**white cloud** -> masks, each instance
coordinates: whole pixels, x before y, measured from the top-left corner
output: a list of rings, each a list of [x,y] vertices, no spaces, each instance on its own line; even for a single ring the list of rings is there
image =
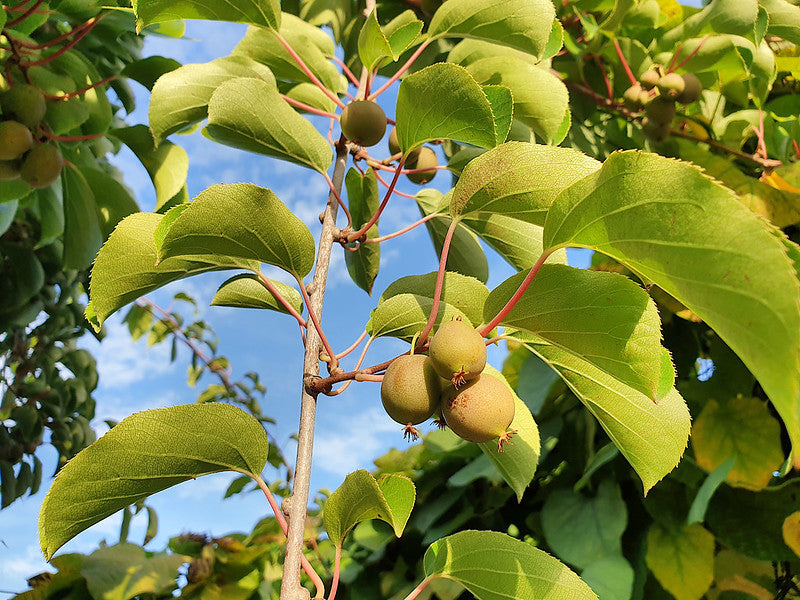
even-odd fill
[[[17,551],[11,556],[5,557],[0,563],[0,581],[9,581],[13,580],[26,579],[35,574],[45,571],[55,572],[55,570],[43,559],[40,548],[35,543],[24,547],[21,553]]]

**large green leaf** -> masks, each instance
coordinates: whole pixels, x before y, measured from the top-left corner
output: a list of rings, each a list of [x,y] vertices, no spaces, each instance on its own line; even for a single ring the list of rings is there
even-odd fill
[[[489,295],[489,291],[483,283],[474,278],[451,272],[445,272],[441,294],[441,300],[461,311],[475,325],[482,323],[484,302]],[[380,302],[401,294],[413,294],[433,299],[438,272],[433,272],[428,274],[402,277],[389,285],[380,297]]]
[[[124,184],[114,177],[99,169],[86,167],[79,170],[86,181],[94,197],[103,239],[107,238],[119,222],[127,216],[140,210],[131,192]]]
[[[396,129],[399,144],[403,152],[407,153],[427,141],[443,138],[456,140],[487,148],[493,147],[505,140],[510,124],[511,106],[498,113],[486,93],[465,68],[451,63],[437,63],[404,78],[399,88],[396,112]]]
[[[389,298],[385,301],[379,303],[378,307],[371,312],[366,328],[367,333],[372,337],[385,336],[397,337],[402,339],[411,340],[413,336],[423,330],[431,312],[433,300],[428,297],[407,293],[403,293]],[[446,302],[441,301],[435,323],[435,327],[456,317],[461,317],[468,322],[468,318],[460,311]]]
[[[535,334],[591,363],[623,383],[657,400],[673,386],[674,374],[671,364],[664,364],[665,351],[661,345],[660,319],[654,302],[643,289],[624,276],[606,272],[580,270],[564,265],[544,265],[521,298],[500,324]],[[484,321],[489,322],[505,305],[518,288],[528,273],[517,273],[492,291],[484,306]]]
[[[541,512],[542,528],[548,545],[558,557],[580,569],[584,569],[594,562],[610,556],[621,555],[622,551],[621,537],[627,526],[627,509],[618,484],[609,479],[600,482],[595,497],[587,497],[568,488],[559,489],[552,492],[547,498]]]
[[[275,86],[262,80],[247,78],[237,78],[227,81],[218,87],[211,97],[208,107],[208,124],[203,130],[206,135],[215,141],[238,148],[275,157],[306,166],[324,173],[331,164],[333,156],[330,145],[311,123],[296,112],[280,95]]]
[[[538,427],[528,407],[517,395],[511,387],[503,374],[491,366],[487,364],[484,372],[490,373],[505,383],[513,393],[515,402],[515,413],[510,429],[516,432],[500,451],[495,440],[478,444],[486,456],[492,461],[507,483],[515,492],[518,502],[520,502],[525,490],[533,479],[539,460],[541,448],[540,437]]]
[[[555,13],[551,0],[449,0],[436,11],[428,31],[430,37],[448,36],[478,38],[513,47],[538,57],[544,50],[550,37]]]
[[[377,12],[373,10],[362,27],[358,39],[358,53],[362,64],[371,71],[391,61],[397,61],[403,52],[409,48],[418,37],[423,27],[422,21],[418,20],[412,10],[405,11],[382,28],[377,19]]]
[[[157,227],[165,216],[151,213],[136,213],[123,219],[100,250],[93,266],[89,293],[91,302],[87,308],[87,316],[97,331],[109,315],[139,297],[170,282],[195,274],[215,270],[239,268],[257,270],[259,264],[242,260],[232,261],[223,257],[198,256],[164,260],[156,266],[157,252],[154,237]]]
[[[47,560],[65,543],[90,526],[149,495],[202,475],[224,471],[236,471],[254,477],[259,476],[266,463],[268,452],[267,437],[259,421],[239,408],[227,404],[210,403],[169,407],[136,413],[122,421],[102,437],[79,453],[64,466],[57,476],[42,505],[39,522],[40,541]]]
[[[121,543],[113,546],[101,547],[84,558],[80,571],[93,598],[101,598],[105,600],[128,600],[140,595],[168,593],[174,586],[178,568],[189,558],[178,554],[158,554],[149,558],[142,547],[127,543]]]
[[[397,537],[401,536],[409,517],[414,504],[416,493],[414,483],[405,476],[395,474],[384,476],[377,480],[365,470],[358,470],[348,475],[340,487],[329,496],[325,504],[323,515],[324,524],[330,540],[335,546],[340,546],[351,529],[360,522],[373,519],[383,520],[392,527]]]
[[[618,381],[584,359],[529,335],[525,341],[525,346],[541,358],[556,371],[595,417],[614,443],[638,473],[642,481],[645,493],[677,465],[686,448],[690,429],[690,414],[684,400],[676,390],[671,391],[656,404],[649,397]]]
[[[467,530],[443,538],[433,543],[426,552],[424,558],[424,568],[427,577],[445,577],[460,583],[480,600],[509,600],[597,600],[597,596],[578,576],[562,563],[538,548],[499,532]]]
[[[545,69],[535,65],[524,59],[508,56],[483,58],[467,66],[468,71],[481,84],[500,84],[511,89],[513,97],[513,115],[515,119],[529,126],[547,143],[560,143],[566,132],[562,127],[568,108],[569,99],[567,89],[560,79]]]
[[[216,0],[133,0],[132,4],[137,18],[137,33],[150,24],[183,19],[195,19],[249,23],[279,29],[281,21],[280,0],[227,0],[223,3]]]
[[[786,425],[793,447],[800,449],[800,284],[793,264],[787,255],[787,242],[770,226],[739,203],[733,194],[689,164],[646,153],[624,152],[611,155],[600,170],[564,191],[553,204],[546,220],[544,245],[552,248],[570,245],[589,247],[611,256],[641,276],[646,281],[655,283],[707,322],[736,353],[758,379]],[[795,464],[800,464],[800,450],[794,453]]]
[[[103,235],[98,218],[97,208],[94,195],[85,178],[76,168],[66,167],[62,169],[61,178],[64,207],[64,252],[63,265],[69,269],[85,269],[91,264],[103,242]]]
[[[275,78],[269,68],[245,56],[234,56],[220,58],[204,64],[187,64],[165,74],[158,79],[152,89],[149,108],[150,127],[157,143],[172,133],[205,119],[208,114],[208,103],[213,93],[223,82],[240,77],[249,77],[260,79],[276,88]]]
[[[502,214],[537,225],[543,226],[549,208],[559,193],[577,181],[598,170],[600,163],[572,149],[539,145],[522,142],[507,142],[482,154],[467,164],[454,188],[450,206],[451,215],[466,215],[476,212]]]
[[[252,260],[275,265],[300,278],[308,274],[314,263],[315,245],[313,237],[307,226],[289,210],[272,191],[252,184],[213,185],[205,190],[183,209],[171,223],[159,245],[159,261],[174,257],[204,255],[231,260]]]
[[[355,168],[351,168],[345,178],[349,210],[351,214],[353,229],[359,229],[368,222],[377,211],[380,204],[377,179],[373,170],[369,169],[363,177]],[[354,283],[371,295],[374,281],[379,271],[380,265],[380,244],[362,244],[353,250],[344,249],[345,261],[350,276]],[[378,238],[378,226],[377,221],[366,233],[366,239]]]
[[[306,66],[320,81],[325,87],[337,94],[343,94],[347,88],[347,80],[329,59],[335,52],[333,40],[322,30],[289,13],[284,13],[280,29],[280,34],[303,61]],[[233,50],[233,55],[244,55],[268,66],[279,81],[300,82],[312,82],[292,55],[288,52],[274,31],[258,27],[249,27],[245,36]]]
[[[210,305],[215,306],[267,309],[288,313],[286,308],[260,281],[258,275],[251,273],[245,273],[234,276],[223,283],[216,292]],[[270,280],[271,284],[276,288],[279,293],[298,313],[302,313],[303,307],[302,295],[294,288],[282,282]]]
[[[169,142],[164,142],[157,146],[148,128],[144,124],[131,127],[112,130],[110,134],[127,144],[144,166],[153,182],[156,192],[156,211],[166,207],[174,197],[180,193],[185,183],[188,172],[188,157],[184,149]]]
[[[460,225],[455,228],[450,244],[446,265],[447,270],[476,278],[482,282],[486,282],[489,276],[487,259],[476,236],[466,228]],[[437,190],[428,188],[419,192],[415,197],[418,206],[422,215],[437,214],[426,222],[425,226],[432,241],[438,258],[440,258],[444,240],[453,219],[447,213],[450,195],[443,195]]]

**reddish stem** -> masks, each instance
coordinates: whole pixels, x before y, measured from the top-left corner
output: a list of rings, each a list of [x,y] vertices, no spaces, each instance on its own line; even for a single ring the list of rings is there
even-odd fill
[[[348,348],[342,352],[336,355],[336,359],[340,359],[350,354],[357,348],[367,335],[367,331],[365,329],[361,334],[357,340]]]
[[[94,21],[98,20],[104,17],[106,13],[102,13],[75,27],[68,32],[62,34],[54,38],[41,43],[42,44],[35,44],[22,39],[16,38],[14,40],[18,45],[27,49],[38,50],[44,49],[62,42],[83,30],[87,27],[93,26]]]
[[[113,75],[76,91],[61,95],[51,95],[43,92],[44,97],[51,100],[60,101],[65,101],[74,97],[80,96],[91,90],[110,82],[118,78],[118,75]]]
[[[681,52],[684,44],[680,42],[675,49],[670,63],[667,68],[667,73],[671,72]]]
[[[342,60],[333,55],[332,60],[339,65],[346,76],[355,86],[359,86],[359,81],[352,72]]]
[[[328,183],[331,193],[333,193],[336,199],[338,204],[343,211],[346,216],[347,220],[347,228],[353,225],[352,217],[348,208],[343,201],[340,194],[336,189],[331,179],[327,173],[323,173],[327,183]]]
[[[707,34],[699,43],[697,47],[690,53],[688,57],[681,62],[676,66],[668,71],[669,72],[675,71],[681,68],[693,58],[698,52],[702,47],[709,37]]]
[[[13,27],[23,21],[36,12],[43,2],[43,0],[36,0],[33,5],[26,10],[16,18],[6,22],[5,26],[2,28],[5,30]]]
[[[792,140],[792,144],[797,158],[800,158],[800,146],[799,146],[797,141],[796,140]]]
[[[266,498],[285,537],[288,531],[288,525],[286,520],[276,501],[274,496],[269,488],[260,476],[255,479]],[[301,556],[301,564],[303,569],[315,585],[317,598],[323,598],[325,590],[324,584],[319,576],[303,554]]]
[[[337,545],[335,550],[334,567],[333,577],[331,587],[330,593],[327,600],[334,600],[338,587],[340,571],[341,556],[342,550],[341,545]]]
[[[432,40],[429,38],[423,42],[404,65],[382,86],[376,91],[369,95],[366,99],[373,100],[385,91],[396,81],[401,77],[406,70],[412,66],[419,56],[430,43]]]
[[[615,48],[622,65],[630,81],[631,85],[635,85],[637,82],[637,80],[633,74],[627,61],[624,56],[619,43],[615,37],[614,42]]]
[[[393,193],[399,196],[404,197],[409,199],[413,199],[417,198],[413,195],[405,193],[395,189]],[[381,177],[378,171],[374,171],[377,179],[384,187],[388,188],[389,184]]]
[[[329,363],[328,363],[330,371],[338,365],[338,361],[323,331],[318,317],[312,307],[308,293],[305,286],[299,278],[298,282],[300,285],[300,290],[313,325],[318,334],[327,354],[331,359]]]
[[[323,84],[309,68],[286,40],[276,30],[275,34],[280,42],[285,48],[296,62],[301,69],[312,82],[330,99],[341,108],[344,108],[344,103]]]
[[[449,253],[449,249],[455,230],[459,223],[459,219],[453,219],[445,237],[442,248],[441,253],[438,273],[434,292],[433,303],[429,317],[425,327],[418,339],[417,344],[417,348],[423,346],[426,341],[429,334],[432,329],[438,313],[447,259]]]
[[[358,371],[361,367],[372,342],[376,338],[370,337],[365,345],[353,370]],[[346,390],[352,382],[354,380],[348,380],[343,386],[335,391],[327,395],[331,396],[335,396],[340,394]]]
[[[441,215],[434,213],[426,216],[412,224],[391,234],[375,238],[368,239],[363,242],[364,244],[377,243],[392,239],[408,232],[420,225],[435,217]]]
[[[414,600],[429,584],[432,580],[433,576],[429,576],[422,581],[404,600]]]
[[[281,96],[286,102],[307,112],[332,119],[339,120],[339,115],[318,109],[300,101],[294,99],[282,93]]]
[[[25,68],[47,64],[59,57],[72,48],[94,28],[101,19],[98,17],[92,21],[76,35],[65,45],[55,52],[37,61],[26,62],[22,61],[18,62],[20,67]]]
[[[514,307],[523,295],[546,260],[552,252],[552,249],[542,254],[533,266],[530,271],[514,294],[506,304],[492,320],[479,331],[484,337],[495,328],[508,314]]]
[[[371,227],[377,222],[391,197],[398,180],[400,174],[402,170],[404,159],[401,159],[395,171],[395,174],[388,188],[384,198],[376,212],[368,222],[362,227],[359,230],[348,235],[347,240],[350,241],[357,241],[368,232]]]
[[[613,101],[614,94],[613,93],[613,89],[604,67],[601,59],[599,55],[594,55],[595,62],[596,62],[600,70],[603,77],[607,92],[608,99]]]
[[[307,322],[287,300],[280,293],[274,285],[263,273],[259,272],[257,275],[260,282],[286,309],[298,322],[301,327],[307,327]]]

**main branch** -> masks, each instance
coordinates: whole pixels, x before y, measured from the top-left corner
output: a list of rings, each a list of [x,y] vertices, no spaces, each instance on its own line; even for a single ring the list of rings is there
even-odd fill
[[[315,328],[309,328],[306,341],[297,455],[294,484],[291,496],[284,501],[284,507],[289,521],[287,535],[286,550],[280,600],[307,600],[310,594],[300,584],[300,573],[310,481],[317,394],[309,384],[319,378],[322,341]],[[325,210],[310,298],[309,311],[321,316],[322,311],[338,210],[337,194],[332,190]],[[332,179],[337,193],[342,189],[348,153],[346,141],[342,137],[336,145],[336,161]]]

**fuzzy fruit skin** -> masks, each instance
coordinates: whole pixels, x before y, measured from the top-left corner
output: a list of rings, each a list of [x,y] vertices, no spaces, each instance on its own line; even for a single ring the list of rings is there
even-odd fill
[[[646,90],[650,90],[654,88],[659,80],[660,76],[658,72],[654,69],[650,69],[641,75],[639,80],[642,87]]]
[[[18,166],[15,161],[0,161],[0,181],[10,181],[15,180],[20,178],[20,172]]]
[[[662,96],[658,96],[651,101],[645,108],[645,113],[651,121],[663,125],[669,125],[676,115],[676,110],[674,101],[667,99]]]
[[[347,139],[363,146],[372,146],[378,143],[384,136],[387,124],[386,116],[382,108],[374,102],[365,100],[356,100],[347,105],[341,114],[340,123],[342,131]]]
[[[641,106],[640,99],[643,91],[641,86],[637,84],[628,88],[623,95],[624,106],[630,110],[638,110]]]
[[[389,136],[388,143],[389,151],[393,156],[402,152],[402,150],[398,141],[396,128],[393,128]],[[409,153],[408,157],[406,160],[406,165],[410,162],[416,162],[421,150],[422,149],[418,148]]]
[[[515,411],[515,402],[513,394],[506,384],[495,376],[484,373],[458,390],[448,389],[442,394],[442,411],[446,424],[461,438],[474,443],[482,443],[504,436],[514,417]]]
[[[398,423],[405,425],[413,425],[421,423],[431,417],[439,408],[441,389],[441,381],[432,366],[429,358],[423,355],[403,355],[394,360],[387,369],[381,385],[381,397],[384,408],[389,416]]]
[[[408,179],[414,183],[421,185],[426,183],[433,179],[437,172],[438,160],[434,151],[430,148],[424,146],[418,149],[418,154],[411,153],[403,166],[408,169],[427,169],[423,171],[407,174]]]
[[[63,158],[60,152],[54,145],[48,144],[43,144],[34,148],[25,155],[20,170],[21,178],[32,187],[38,189],[45,188],[55,182],[61,172],[63,164]]]
[[[30,128],[38,127],[46,113],[46,103],[43,95],[36,87],[26,84],[17,84],[0,96],[0,106],[6,119],[13,119]]]
[[[684,83],[684,90],[677,96],[676,101],[684,105],[693,103],[700,99],[702,91],[702,84],[698,78],[692,73],[682,74],[682,76]]]
[[[433,367],[440,377],[452,382],[455,388],[467,381],[477,378],[485,368],[486,362],[486,347],[483,338],[479,332],[463,321],[454,320],[442,324],[437,332],[430,341],[429,354]]]
[[[33,138],[30,130],[24,124],[11,120],[0,122],[0,160],[15,160],[33,147]]]
[[[668,73],[658,80],[657,86],[661,95],[674,101],[684,90],[685,84],[683,77],[676,73]]]

